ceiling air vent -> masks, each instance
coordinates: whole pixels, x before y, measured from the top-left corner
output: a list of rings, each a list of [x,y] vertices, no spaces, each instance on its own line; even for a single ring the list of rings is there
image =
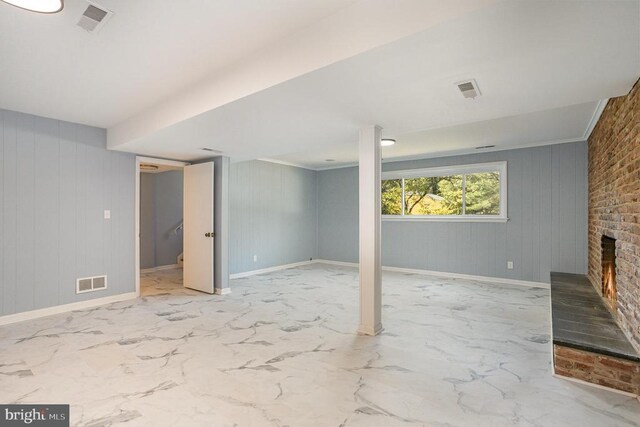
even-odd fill
[[[89,32],[95,33],[99,31],[113,13],[107,9],[90,2],[88,6],[80,18],[77,24],[80,27]]]
[[[480,95],[481,95],[480,91],[475,80],[471,79],[471,80],[456,83],[458,88],[465,98],[469,98],[473,99]]]
[[[203,147],[199,150],[215,153],[218,154],[222,154],[222,151],[218,150],[208,147]]]

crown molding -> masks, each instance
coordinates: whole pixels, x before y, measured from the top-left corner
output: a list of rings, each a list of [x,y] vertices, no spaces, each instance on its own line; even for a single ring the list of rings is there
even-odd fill
[[[610,98],[606,98],[608,99],[599,100],[595,110],[588,124],[584,134],[584,139],[587,140],[590,136],[598,122]]]

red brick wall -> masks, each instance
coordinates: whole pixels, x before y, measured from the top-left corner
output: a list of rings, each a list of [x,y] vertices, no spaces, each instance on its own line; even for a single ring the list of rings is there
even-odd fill
[[[589,267],[588,276],[593,285],[601,293],[601,236],[604,234],[617,239],[616,248],[617,315],[619,324],[636,349],[640,351],[640,142],[640,80],[627,96],[611,99],[606,107],[588,141],[589,157]]]
[[[640,395],[640,363],[562,346],[554,345],[554,372],[559,375],[578,379],[592,383]]]

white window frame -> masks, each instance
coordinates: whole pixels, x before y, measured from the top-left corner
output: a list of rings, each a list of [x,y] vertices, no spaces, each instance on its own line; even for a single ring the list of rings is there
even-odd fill
[[[468,215],[464,214],[458,215],[404,215],[404,202],[403,204],[403,215],[382,215],[382,221],[432,221],[455,222],[508,222],[507,179],[507,161],[502,161],[498,162],[482,163],[436,167],[421,169],[416,169],[382,172],[382,180],[403,179],[421,177],[429,177],[459,175],[488,172],[494,172],[498,171],[500,174],[500,211],[499,215]]]

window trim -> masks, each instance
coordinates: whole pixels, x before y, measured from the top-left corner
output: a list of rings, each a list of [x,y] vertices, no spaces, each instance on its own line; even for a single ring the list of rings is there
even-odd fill
[[[382,215],[382,221],[437,221],[460,222],[508,222],[508,203],[507,196],[508,190],[507,161],[494,162],[447,166],[393,171],[386,171],[381,174],[381,180],[404,179],[420,177],[429,177],[459,175],[498,171],[500,174],[500,215],[404,215],[404,202],[403,204],[403,215]],[[466,193],[463,190],[463,199]]]

